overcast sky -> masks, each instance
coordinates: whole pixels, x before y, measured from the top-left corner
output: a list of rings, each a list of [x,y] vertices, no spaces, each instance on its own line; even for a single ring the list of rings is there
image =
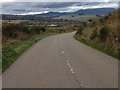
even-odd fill
[[[48,0],[29,0],[29,2],[27,2],[27,0],[25,2],[22,0],[3,0],[4,2],[2,4],[2,8],[0,8],[2,14],[9,14],[24,15],[39,14],[51,12],[75,12],[79,10],[86,9],[101,8],[118,8],[118,1],[120,0],[114,0],[114,2],[111,1],[113,0],[107,1],[109,0],[99,0],[97,3],[96,0],[76,0],[78,2],[75,2],[75,0],[55,0],[51,0],[52,2],[48,1],[50,2],[47,2]],[[53,2],[53,1],[60,1],[58,2]],[[37,2],[38,1],[40,2]],[[43,1],[45,2],[42,2]],[[62,2],[63,1],[65,2]]]
[[[120,0],[0,0],[0,1],[5,2],[116,2],[120,1]]]

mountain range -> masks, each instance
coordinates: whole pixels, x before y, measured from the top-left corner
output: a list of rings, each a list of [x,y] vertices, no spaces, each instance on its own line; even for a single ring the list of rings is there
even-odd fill
[[[110,13],[116,9],[114,8],[98,8],[94,9],[89,9],[79,10],[75,12],[61,12],[63,13],[57,12],[50,12],[42,14],[27,15],[14,15],[6,14],[2,14],[2,18],[3,20],[6,19],[4,20],[9,19],[19,19],[17,20],[22,19],[27,20],[25,19],[29,20],[33,19],[31,20],[36,19],[41,19],[41,17],[46,17],[44,18],[48,17],[49,18],[56,17],[64,15],[70,15],[68,14],[73,15],[105,15],[109,13]]]

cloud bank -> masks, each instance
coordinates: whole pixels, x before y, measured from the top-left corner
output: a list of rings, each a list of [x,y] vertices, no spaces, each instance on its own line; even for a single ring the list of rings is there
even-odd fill
[[[102,8],[118,8],[118,3],[114,2],[18,2],[20,3],[16,2],[12,2],[10,3],[3,3],[2,8],[2,13],[4,14],[8,14],[23,15],[28,15],[37,14],[41,14],[51,12],[75,12],[79,10],[86,9]]]
[[[2,0],[2,2],[119,2],[120,0]]]

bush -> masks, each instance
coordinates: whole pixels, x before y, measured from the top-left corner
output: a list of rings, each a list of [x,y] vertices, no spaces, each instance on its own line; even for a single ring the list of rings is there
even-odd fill
[[[88,26],[88,23],[87,22],[83,22],[83,26],[86,27]]]
[[[87,20],[90,22],[93,20],[91,19]]]
[[[96,20],[92,20],[92,25],[94,26],[96,24]]]
[[[21,32],[27,34],[29,34],[29,26],[28,26],[21,24],[3,24],[2,27],[2,33],[3,37],[10,38],[16,38],[19,34]]]
[[[95,39],[98,35],[97,29],[94,29],[92,35],[91,36],[91,40]]]
[[[105,16],[104,19],[107,20],[109,19],[109,16]]]
[[[104,19],[102,17],[100,20],[100,23],[104,23]]]
[[[15,38],[17,34],[18,31],[19,33],[19,25],[17,24],[6,24],[2,26],[2,35],[8,38]]]
[[[106,41],[109,34],[110,29],[108,28],[110,27],[105,26],[103,27],[102,27],[99,33],[99,37],[100,41]]]
[[[29,26],[27,26],[22,24],[18,25],[21,27],[19,28],[21,32],[28,34],[30,33]]]
[[[46,31],[45,27],[37,26],[33,26],[32,25],[31,30],[32,35],[34,32],[34,34],[38,34],[42,32],[45,32]]]
[[[83,34],[83,30],[84,30],[83,26],[80,26],[80,27],[77,32],[76,34],[82,35]]]
[[[39,33],[44,32],[46,31],[45,27],[41,26],[34,26],[36,25],[32,26],[22,24],[18,24],[12,23],[13,24],[6,23],[8,24],[3,24],[2,27],[2,31],[3,41],[5,41],[9,39],[16,39],[20,38],[18,39],[22,38],[23,38],[23,39],[27,37],[31,37],[31,35],[41,34]]]
[[[40,29],[42,32],[46,32],[46,31],[45,27],[40,27]]]

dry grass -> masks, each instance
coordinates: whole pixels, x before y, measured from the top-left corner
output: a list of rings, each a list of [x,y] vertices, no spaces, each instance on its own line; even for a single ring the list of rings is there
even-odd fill
[[[97,44],[97,47],[97,49],[99,45],[103,45],[104,46],[103,49],[107,47],[110,47],[106,49],[106,50],[110,49],[112,52],[109,51],[108,53],[110,53],[109,55],[119,58],[117,56],[119,53],[120,47],[118,47],[118,43],[120,43],[119,28],[120,28],[118,24],[119,24],[118,21],[118,20],[120,17],[118,19],[118,12],[117,10],[111,13],[106,16],[96,20],[97,19],[94,19],[85,24],[85,25],[83,24],[84,27],[83,34],[78,36],[77,34],[77,39],[79,36],[79,39],[84,40],[84,42],[90,41],[89,42],[89,43],[93,42],[91,43]],[[91,39],[92,36],[94,32],[95,29],[98,34],[94,39]],[[102,31],[102,34],[101,31],[103,28],[106,30]],[[102,50],[105,52],[108,52],[106,51]],[[119,11],[120,13],[120,8]],[[113,55],[110,54],[115,54]],[[96,45],[93,45],[95,46],[96,46]]]

